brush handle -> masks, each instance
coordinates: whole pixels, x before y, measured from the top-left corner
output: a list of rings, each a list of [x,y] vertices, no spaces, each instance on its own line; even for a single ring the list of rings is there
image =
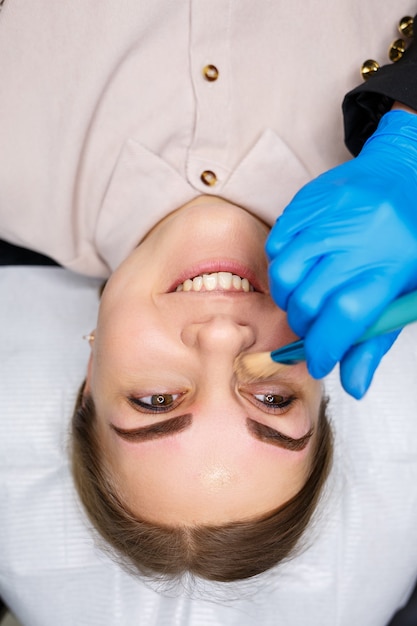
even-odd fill
[[[368,339],[397,330],[413,322],[417,321],[417,291],[413,291],[403,296],[392,302],[386,309],[375,323],[369,327],[356,343],[361,343]]]
[[[386,309],[374,324],[369,327],[365,332],[354,344],[360,343],[377,336],[397,330],[413,322],[417,321],[417,291],[413,291],[403,296],[392,302]],[[305,360],[304,344],[303,340],[299,340],[279,349],[272,351],[270,355],[273,361],[290,365]]]

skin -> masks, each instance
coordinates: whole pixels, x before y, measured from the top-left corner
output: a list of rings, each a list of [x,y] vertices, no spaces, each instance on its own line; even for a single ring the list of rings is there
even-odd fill
[[[203,196],[172,213],[154,228],[111,277],[103,293],[87,376],[87,391],[92,394],[97,409],[99,430],[107,461],[124,498],[133,513],[150,521],[171,525],[218,524],[255,517],[278,507],[298,492],[308,476],[315,439],[314,434],[302,450],[289,450],[256,437],[249,427],[248,418],[294,438],[300,438],[316,425],[322,393],[321,385],[309,376],[304,364],[280,368],[270,380],[253,381],[235,371],[235,359],[240,353],[270,350],[295,340],[283,314],[269,297],[264,243],[270,228],[245,210],[217,198]],[[257,289],[252,293],[225,291],[175,292],[177,284],[204,272],[231,271],[250,280]],[[116,431],[151,426],[185,414],[181,430],[139,441],[120,436]],[[157,413],[149,403],[153,397],[162,396],[164,407]],[[273,406],[264,401],[267,394],[273,395]]]

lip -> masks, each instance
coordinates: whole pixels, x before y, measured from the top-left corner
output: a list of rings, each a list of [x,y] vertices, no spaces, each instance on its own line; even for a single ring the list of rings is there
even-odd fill
[[[248,280],[253,285],[255,292],[266,293],[265,289],[261,284],[255,273],[248,267],[239,262],[228,259],[218,259],[214,260],[204,261],[189,267],[182,272],[169,287],[168,292],[175,292],[177,287],[186,280],[203,274],[207,274],[219,272],[230,272]]]

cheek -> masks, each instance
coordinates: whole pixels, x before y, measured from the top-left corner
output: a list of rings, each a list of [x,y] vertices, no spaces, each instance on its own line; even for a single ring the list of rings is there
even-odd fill
[[[269,351],[281,347],[298,339],[298,337],[290,328],[287,322],[287,317],[284,311],[278,308],[271,300],[266,306],[264,306],[257,316],[258,325],[261,330],[258,338],[258,342],[257,346],[259,350]]]
[[[116,378],[122,380],[136,378],[148,370],[149,366],[158,359],[165,361],[172,349],[172,336],[174,331],[161,322],[153,306],[131,306],[127,311],[122,307],[118,310],[110,311],[99,318],[99,322],[97,326],[94,350],[95,362],[94,367],[97,377],[104,377],[110,381]]]

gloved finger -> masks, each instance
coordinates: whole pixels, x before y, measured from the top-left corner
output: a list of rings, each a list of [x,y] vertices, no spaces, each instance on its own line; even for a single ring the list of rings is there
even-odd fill
[[[302,231],[305,220],[304,216],[305,210],[301,208],[304,205],[297,200],[301,192],[299,192],[277,219],[268,236],[265,245],[265,251],[267,256],[270,261],[274,259],[277,255],[281,254],[282,250]]]
[[[396,296],[395,288],[392,282],[387,284],[383,277],[375,278],[371,275],[362,277],[359,281],[354,281],[335,292],[327,299],[320,313],[311,326],[305,338],[305,350],[308,369],[314,378],[321,378],[329,373],[335,365],[359,339],[368,327],[376,321],[386,307]]]
[[[278,306],[285,310],[287,309],[288,299],[293,292],[322,257],[324,252],[322,241],[318,241],[311,236],[306,230],[297,236],[290,244],[283,248],[279,256],[270,262],[268,270],[271,295]]]
[[[400,333],[400,330],[371,339],[351,347],[341,361],[340,366],[340,378],[343,388],[354,398],[359,399],[363,397],[371,384],[374,374],[382,358],[391,347]]]
[[[272,261],[276,256],[280,254],[282,250],[289,242],[291,238],[291,235],[286,235],[284,226],[283,225],[283,213],[276,221],[271,230],[267,238],[265,245],[265,252],[267,257],[269,261]]]
[[[326,300],[333,292],[342,288],[344,284],[349,283],[360,276],[361,268],[351,267],[349,260],[349,255],[340,252],[336,254],[323,257],[313,266],[293,292],[288,298],[287,307],[287,316],[289,325],[298,336],[303,337],[307,334],[309,328],[314,320],[319,314]]]
[[[329,214],[327,209],[338,204],[341,196],[345,196],[345,192],[339,185],[331,187],[332,181],[335,175],[331,170],[311,181],[301,188],[284,210],[275,223],[267,240],[265,248],[267,256],[271,260],[281,253],[283,248],[287,245],[303,230],[311,226],[316,227],[319,221],[324,217],[324,222],[328,223]]]

